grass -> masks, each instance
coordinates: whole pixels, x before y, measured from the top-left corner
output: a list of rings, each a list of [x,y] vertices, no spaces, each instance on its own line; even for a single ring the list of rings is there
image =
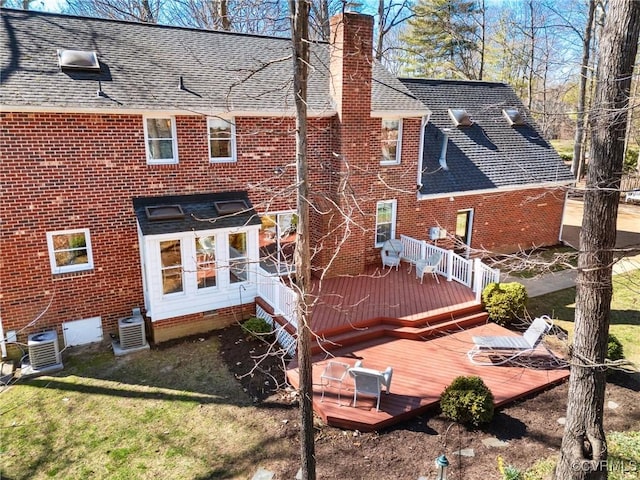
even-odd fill
[[[640,432],[636,431],[629,432],[611,432],[607,434],[608,460],[607,459],[608,480],[632,480],[637,479],[640,472]],[[539,461],[526,471],[524,475],[524,480],[543,480],[551,478],[558,459],[558,455],[554,455]]]
[[[494,260],[493,266],[503,271],[516,278],[531,278],[546,273],[564,270],[577,266],[578,252],[570,246],[556,246],[555,247],[541,248],[521,252],[517,254],[500,258]]]
[[[219,347],[216,337],[201,342],[117,358],[111,352],[65,358],[65,369],[58,374],[20,382],[2,393],[0,412],[0,478],[23,479],[67,478],[120,479],[157,479],[251,478],[260,459],[276,456],[282,441],[272,434],[279,426],[276,420],[257,410],[219,358]]]
[[[623,344],[625,358],[631,361],[640,367],[640,326],[640,297],[638,293],[640,289],[640,270],[635,270],[628,273],[613,276],[613,286],[614,292],[611,304],[610,327],[610,333],[614,334]],[[573,334],[575,314],[575,297],[576,291],[575,287],[528,299],[528,309],[532,317],[547,314],[556,319],[556,324],[568,331],[571,340]]]

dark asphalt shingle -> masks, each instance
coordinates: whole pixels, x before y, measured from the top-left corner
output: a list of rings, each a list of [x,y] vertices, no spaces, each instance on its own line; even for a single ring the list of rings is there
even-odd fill
[[[511,87],[501,83],[455,80],[401,79],[402,83],[433,111],[425,132],[421,194],[441,194],[503,188],[516,186],[555,183],[565,184],[574,180],[572,175],[552,146],[543,138],[530,115]],[[455,127],[448,113],[449,108],[465,108],[474,122],[470,127]],[[501,110],[516,107],[524,116],[526,125],[510,127]],[[448,129],[449,135],[446,159],[448,170],[441,168],[439,161],[441,154],[444,134],[443,129]]]
[[[177,110],[205,114],[213,114],[229,111],[272,113],[293,112],[291,43],[289,39],[126,22],[29,11],[2,9],[0,36],[1,68],[0,100],[4,105],[47,108],[137,110]],[[311,47],[311,65],[308,92],[308,108],[315,114],[334,113],[329,86],[329,46],[325,43],[313,43]],[[424,111],[426,107],[412,96],[400,82],[377,64],[373,76],[381,78],[372,85],[372,110],[386,110],[390,104],[396,109]],[[59,71],[56,49],[96,50],[101,67],[101,74]],[[107,95],[103,99],[95,93],[100,89]],[[186,90],[178,90],[180,76]]]

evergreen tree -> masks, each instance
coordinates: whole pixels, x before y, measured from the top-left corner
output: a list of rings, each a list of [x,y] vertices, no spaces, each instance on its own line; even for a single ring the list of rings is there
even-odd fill
[[[480,64],[479,55],[482,46],[480,40],[480,25],[477,18],[483,11],[476,7],[476,1],[460,0],[418,0],[414,10],[415,16],[408,20],[408,30],[403,39],[406,43],[407,53],[403,60],[406,64],[404,73],[415,77],[446,78],[462,78],[475,79],[479,77]]]

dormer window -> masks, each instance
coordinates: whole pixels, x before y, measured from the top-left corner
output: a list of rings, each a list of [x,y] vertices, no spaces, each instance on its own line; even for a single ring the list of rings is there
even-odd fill
[[[401,119],[385,119],[383,118],[381,122],[381,165],[395,165],[400,163],[401,153],[402,121]]]

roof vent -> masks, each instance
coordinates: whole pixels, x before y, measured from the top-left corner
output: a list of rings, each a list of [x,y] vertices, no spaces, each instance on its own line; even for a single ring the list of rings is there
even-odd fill
[[[100,65],[98,61],[96,51],[71,50],[59,49],[57,51],[59,64],[60,68],[65,69],[96,71],[100,71]]]
[[[502,111],[503,115],[511,127],[512,126],[516,126],[523,125],[526,123],[523,116],[518,109],[512,108],[514,109],[503,109]]]
[[[464,109],[448,109],[449,115],[453,122],[455,126],[472,126],[473,122],[468,112]]]

